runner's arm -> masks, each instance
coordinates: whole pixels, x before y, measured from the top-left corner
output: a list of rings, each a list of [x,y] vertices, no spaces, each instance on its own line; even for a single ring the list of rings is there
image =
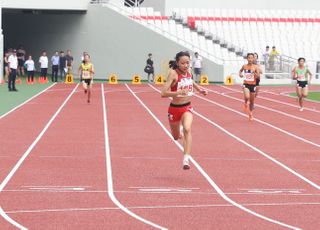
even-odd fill
[[[204,95],[207,95],[208,93],[208,91],[204,88],[199,86],[197,83],[193,82],[193,87],[200,93]]]
[[[296,72],[296,67],[294,67],[291,73],[292,75],[292,79],[295,80],[297,79]]]
[[[243,73],[244,67],[243,65],[239,72],[239,77],[243,78]]]
[[[82,69],[80,65],[78,69],[78,75],[80,79],[80,73],[81,75]]]

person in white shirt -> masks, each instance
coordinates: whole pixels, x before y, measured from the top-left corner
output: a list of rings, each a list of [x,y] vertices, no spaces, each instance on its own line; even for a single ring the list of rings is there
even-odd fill
[[[34,83],[34,79],[35,65],[34,60],[33,62],[32,57],[33,56],[29,55],[28,59],[25,63],[24,65],[26,66],[27,70],[27,83],[28,81],[31,85],[32,84]]]
[[[9,74],[10,72],[8,83],[8,87],[9,91],[18,91],[15,86],[16,77],[17,73],[18,64],[17,51],[15,50],[13,50],[13,53],[9,56],[8,60]]]
[[[60,59],[58,50],[57,52],[56,50],[54,54],[51,58],[52,68],[52,74],[51,78],[52,82],[58,82],[58,77],[59,65]]]
[[[40,66],[41,70],[41,74],[40,76],[46,81],[47,81],[47,77],[48,63],[48,58],[45,50],[44,52],[43,50],[42,55],[39,59]]]
[[[198,52],[195,52],[195,55],[192,61],[193,65],[193,69],[195,76],[195,82],[198,83],[200,81],[200,77],[202,68],[202,57],[199,56]]]
[[[268,53],[270,53],[269,48],[269,46],[266,46],[265,52],[263,52],[263,58],[266,70],[267,69],[269,68],[268,63],[269,65],[269,58],[270,54]]]

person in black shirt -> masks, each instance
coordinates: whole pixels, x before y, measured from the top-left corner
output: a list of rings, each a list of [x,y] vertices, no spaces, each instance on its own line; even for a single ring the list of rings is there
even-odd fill
[[[65,79],[66,73],[65,69],[66,67],[66,59],[64,51],[60,51],[59,67],[60,73],[60,79],[63,80]]]
[[[26,52],[22,45],[19,45],[19,47],[17,51],[18,65],[18,69],[17,69],[19,77],[20,76],[24,76],[25,74],[24,65]]]
[[[154,68],[153,64],[152,55],[150,52],[148,55],[148,58],[146,62],[146,66],[144,70],[148,75],[148,81],[149,83],[154,82]],[[150,82],[150,77],[152,74],[152,79]]]
[[[71,50],[69,50],[67,51],[66,60],[66,66],[68,69],[68,74],[70,74],[72,70],[74,58],[73,57],[71,54]]]

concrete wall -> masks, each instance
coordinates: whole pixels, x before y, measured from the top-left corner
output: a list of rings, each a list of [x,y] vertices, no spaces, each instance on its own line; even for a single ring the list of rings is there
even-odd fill
[[[1,3],[3,8],[22,9],[48,9],[53,10],[51,9],[62,10],[86,10],[90,1],[91,0],[2,0]]]
[[[153,7],[155,11],[159,11],[163,14],[161,15],[165,15],[166,5],[166,1],[164,0],[145,0],[142,4],[141,6],[144,7]]]
[[[291,9],[320,10],[320,1],[310,0],[301,1],[299,0],[260,0],[256,1],[246,0],[237,1],[231,0],[223,0],[225,1],[217,0],[182,0],[184,1],[178,0],[165,0],[165,4],[166,12],[170,16],[173,8],[209,8],[216,9],[214,8],[229,9]]]
[[[23,44],[26,48],[27,52],[33,54],[38,61],[41,50],[46,49],[50,55],[56,50],[62,50],[71,49],[76,62],[76,66],[79,66],[81,53],[87,50],[91,55],[96,71],[96,77],[106,79],[111,73],[115,73],[122,79],[131,79],[134,74],[138,74],[145,76],[143,72],[148,53],[153,53],[156,73],[160,73],[163,69],[163,63],[173,58],[178,51],[185,50],[185,48],[179,45],[138,23],[106,7],[90,5],[86,14],[60,14],[56,15],[48,14],[37,15],[29,14],[14,14],[6,13],[3,18],[5,41],[6,47],[15,47],[19,44]],[[205,70],[208,74],[211,81],[222,81],[223,73],[223,67],[204,59]]]

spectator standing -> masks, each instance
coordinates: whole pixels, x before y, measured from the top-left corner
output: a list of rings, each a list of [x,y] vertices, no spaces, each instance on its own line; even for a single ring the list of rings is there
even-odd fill
[[[60,79],[63,80],[65,79],[67,67],[66,64],[66,59],[64,51],[60,51],[59,63],[60,73]]]
[[[271,51],[270,53],[269,60],[270,70],[275,70],[275,62],[278,60],[279,52],[277,51],[275,46],[273,46]]]
[[[269,60],[269,52],[270,54],[269,46],[266,46],[265,50],[263,54],[263,59],[265,67],[267,70],[269,68],[268,64]]]
[[[15,82],[17,73],[18,64],[17,51],[14,49],[12,54],[9,56],[8,60],[9,74],[10,72],[8,83],[8,87],[9,91],[18,91],[15,86]]]
[[[198,52],[195,52],[195,55],[192,61],[193,65],[193,69],[195,77],[195,81],[197,84],[200,80],[200,78],[202,70],[202,57],[199,56]]]
[[[146,62],[146,66],[144,70],[147,74],[147,78],[149,83],[155,82],[154,81],[154,63],[152,59],[152,55],[150,52],[148,55],[148,58]],[[150,76],[152,75],[152,80],[150,80]]]
[[[24,68],[25,58],[26,52],[22,45],[20,45],[17,51],[18,65],[18,75],[20,76],[24,76],[25,74]]]
[[[35,64],[33,60],[31,55],[29,55],[28,59],[25,63],[26,69],[27,67],[27,72],[28,82],[31,84],[33,84],[34,80]]]
[[[58,51],[57,50],[51,58],[52,68],[52,76],[51,78],[52,82],[58,82],[58,76],[59,66],[60,62],[59,61],[60,59]]]
[[[71,54],[71,50],[67,50],[66,61],[66,66],[68,70],[67,74],[68,72],[68,74],[71,73],[73,65],[74,59],[72,55]]]
[[[48,63],[48,58],[45,50],[44,52],[43,50],[42,55],[39,59],[40,66],[41,70],[41,74],[40,76],[44,78],[44,81],[47,81],[47,77]]]

